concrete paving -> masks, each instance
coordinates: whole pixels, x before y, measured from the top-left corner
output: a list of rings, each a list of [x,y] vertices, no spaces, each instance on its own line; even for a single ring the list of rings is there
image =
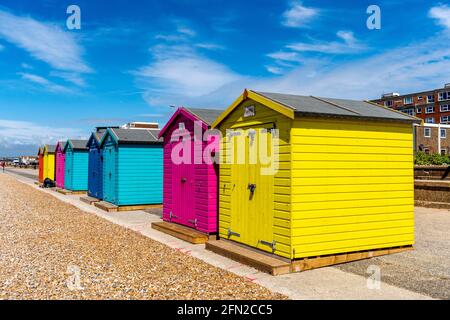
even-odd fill
[[[94,214],[118,225],[128,228],[177,250],[202,260],[214,266],[224,269],[251,280],[267,288],[272,291],[284,294],[293,299],[301,300],[306,299],[312,300],[319,299],[361,299],[365,300],[396,299],[432,299],[431,297],[402,288],[382,282],[379,289],[371,289],[367,286],[368,278],[364,276],[343,271],[333,267],[323,268],[305,272],[274,277],[239,263],[206,250],[204,245],[193,245],[155,230],[151,228],[151,222],[162,221],[158,215],[142,211],[111,213],[107,213],[93,206],[80,201],[80,196],[65,196],[52,190],[40,189],[34,184],[34,180],[14,172],[9,172],[20,181],[52,195],[60,200],[73,205],[86,212]]]

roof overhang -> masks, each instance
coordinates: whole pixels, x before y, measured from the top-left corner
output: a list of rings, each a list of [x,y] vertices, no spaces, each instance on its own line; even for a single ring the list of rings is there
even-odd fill
[[[251,90],[245,89],[242,95],[241,95],[234,101],[232,105],[227,108],[214,122],[211,126],[211,128],[217,128],[223,120],[224,121],[240,104],[248,99],[258,102],[271,109],[291,119],[295,119],[295,110],[291,107],[267,98]]]
[[[179,107],[176,111],[160,132],[158,136],[158,138],[159,138],[163,137],[166,132],[172,125],[179,115],[182,115],[186,117],[194,122],[197,121],[201,121],[202,123],[202,127],[206,129],[208,128],[208,126],[205,122],[205,121],[200,118],[196,115],[191,112],[187,109],[183,107]]]

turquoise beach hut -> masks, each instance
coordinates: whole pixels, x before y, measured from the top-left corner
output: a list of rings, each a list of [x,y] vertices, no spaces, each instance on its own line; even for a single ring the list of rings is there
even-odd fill
[[[101,145],[103,157],[103,200],[117,206],[128,206],[162,204],[163,195],[163,146],[162,139],[158,139],[159,133],[159,129],[133,129],[109,128],[104,135],[101,141]]]
[[[65,189],[71,191],[87,191],[88,187],[88,165],[89,157],[87,145],[88,140],[77,140],[69,139],[66,144],[64,150],[66,156],[65,161]]]

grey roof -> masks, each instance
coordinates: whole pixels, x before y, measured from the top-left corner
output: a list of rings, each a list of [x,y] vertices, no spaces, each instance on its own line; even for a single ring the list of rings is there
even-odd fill
[[[256,92],[256,93],[290,108],[294,110],[296,114],[324,116],[351,117],[361,118],[382,119],[398,121],[420,122],[420,119],[380,106],[364,101],[343,99],[323,98],[316,97],[273,93],[261,92]]]
[[[223,110],[214,109],[196,108],[188,108],[184,108],[196,116],[207,124],[210,125],[219,117],[219,115],[223,113]]]
[[[88,140],[81,140],[69,139],[68,142],[70,142],[72,145],[74,150],[85,150],[89,149],[87,147]]]
[[[119,143],[148,144],[162,144],[163,139],[158,139],[158,137],[160,130],[154,129],[133,129],[113,128],[109,128],[114,134],[118,140]]]

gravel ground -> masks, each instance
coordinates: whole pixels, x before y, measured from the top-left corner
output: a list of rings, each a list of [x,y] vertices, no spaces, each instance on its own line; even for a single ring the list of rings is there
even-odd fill
[[[0,299],[285,299],[282,295],[276,294],[250,281],[223,270],[211,266],[188,255],[184,254],[134,232],[108,222],[94,215],[89,214],[19,182],[9,176],[0,173],[0,244]]]
[[[39,174],[38,170],[30,169],[25,169],[9,168],[5,168],[6,172],[8,172],[8,171],[22,176],[28,178],[35,180],[38,180],[38,176]]]
[[[450,212],[446,210],[422,208],[416,207],[415,211],[416,225],[416,239],[415,250],[408,252],[355,262],[343,265],[337,266],[338,269],[357,274],[367,276],[366,272],[369,265],[376,265],[381,267],[381,276],[382,281],[387,283],[436,298],[441,299],[450,299]]]

